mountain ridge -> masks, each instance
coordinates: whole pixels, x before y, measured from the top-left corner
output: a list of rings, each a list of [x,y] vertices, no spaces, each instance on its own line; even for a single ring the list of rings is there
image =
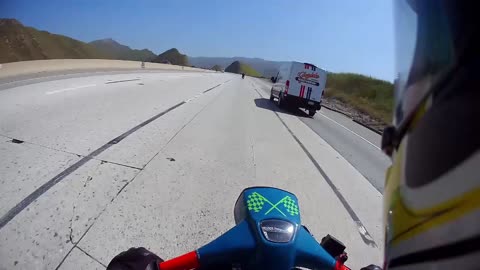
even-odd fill
[[[285,62],[279,61],[271,61],[260,58],[236,57],[190,57],[181,53],[175,48],[166,51],[158,55],[147,49],[133,49],[116,41],[112,38],[107,38],[86,42],[74,39],[67,36],[56,34],[26,26],[16,19],[12,18],[0,18],[0,63],[4,63],[31,60],[56,59],[113,59],[143,61],[149,61],[182,65],[188,65],[210,69],[213,67],[227,67],[236,61],[242,62],[267,77],[275,76],[280,65]]]
[[[230,66],[233,62],[238,61],[248,65],[266,77],[276,76],[278,70],[281,65],[289,61],[274,61],[266,60],[261,58],[235,57],[188,57],[188,60],[191,65],[198,67],[203,67],[207,68],[212,66],[217,65],[224,67]]]
[[[98,50],[103,53],[107,55],[111,55],[113,58],[123,60],[149,61],[153,60],[157,56],[153,52],[147,49],[143,49],[139,50],[137,49],[133,49],[128,46],[121,44],[113,39],[111,38],[107,38],[103,39],[95,40],[94,41],[87,43],[93,46]]]

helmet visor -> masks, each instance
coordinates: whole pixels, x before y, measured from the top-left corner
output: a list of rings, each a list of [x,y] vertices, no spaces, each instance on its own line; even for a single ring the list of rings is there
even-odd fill
[[[394,1],[395,31],[395,59],[396,63],[395,96],[394,124],[398,126],[413,113],[417,110],[419,105],[429,93],[435,80],[444,72],[450,68],[453,62],[452,38],[450,36],[450,30],[448,24],[448,17],[445,13],[445,8],[442,1],[421,0],[401,0]]]

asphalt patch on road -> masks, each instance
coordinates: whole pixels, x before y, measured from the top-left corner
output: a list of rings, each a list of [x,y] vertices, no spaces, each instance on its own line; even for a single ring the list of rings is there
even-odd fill
[[[113,81],[109,81],[104,84],[111,84],[124,82],[137,81],[141,79],[129,79],[127,80],[123,80]]]
[[[210,91],[223,84],[224,83],[220,84],[219,84],[213,87],[203,91],[203,93],[206,93]]]

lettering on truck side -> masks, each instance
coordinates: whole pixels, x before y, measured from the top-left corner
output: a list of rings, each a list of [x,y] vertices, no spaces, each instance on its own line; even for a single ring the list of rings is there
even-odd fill
[[[304,83],[312,85],[319,86],[318,78],[319,80],[320,76],[316,73],[308,73],[303,71],[298,73],[296,78],[294,79],[300,83]]]

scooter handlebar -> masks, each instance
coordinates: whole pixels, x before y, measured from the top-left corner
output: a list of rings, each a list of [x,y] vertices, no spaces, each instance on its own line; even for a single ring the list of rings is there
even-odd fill
[[[159,270],[166,270],[197,269],[200,267],[207,269],[215,269],[216,266],[251,261],[251,258],[255,258],[257,251],[254,236],[250,235],[247,222],[242,222],[210,243],[195,251],[190,252],[159,264]],[[335,260],[313,237],[304,227],[300,226],[294,240],[295,251],[293,255],[295,267],[304,267],[314,269],[350,270],[341,260]]]
[[[175,270],[192,269],[196,269],[200,267],[199,261],[198,259],[198,255],[196,251],[192,251],[190,252],[185,254],[167,261],[166,261],[159,263],[158,268],[161,270]]]

